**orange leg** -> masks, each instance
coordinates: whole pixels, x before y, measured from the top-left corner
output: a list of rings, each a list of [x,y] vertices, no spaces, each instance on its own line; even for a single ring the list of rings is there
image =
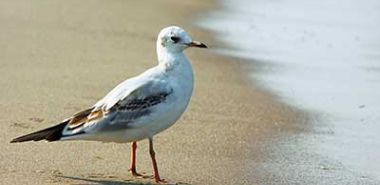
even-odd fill
[[[137,144],[136,142],[132,142],[131,149],[131,163],[129,171],[131,171],[132,175],[135,176],[142,176],[141,174],[137,173],[136,168],[136,156]]]
[[[161,182],[166,182],[165,180],[161,179],[160,178],[158,170],[157,163],[155,157],[155,152],[153,146],[153,138],[149,138],[149,150],[152,161],[153,168],[154,172],[153,173],[153,177],[156,183]]]

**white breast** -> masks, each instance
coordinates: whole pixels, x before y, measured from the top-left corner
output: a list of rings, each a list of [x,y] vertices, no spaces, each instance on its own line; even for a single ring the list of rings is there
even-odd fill
[[[189,103],[193,90],[193,72],[190,63],[186,60],[179,64],[170,69],[163,68],[160,70],[166,70],[164,73],[168,80],[167,80],[173,90],[173,92],[168,98],[164,104],[158,105],[154,112],[146,119],[143,127],[136,129],[126,129],[125,136],[128,141],[126,142],[141,140],[147,138],[152,137],[156,134],[168,128],[174,124],[180,117],[186,109]]]

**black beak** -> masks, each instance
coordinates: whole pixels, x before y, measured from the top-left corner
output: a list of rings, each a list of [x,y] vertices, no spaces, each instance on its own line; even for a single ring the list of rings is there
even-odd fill
[[[187,44],[189,47],[195,47],[204,48],[208,48],[206,45],[198,41],[192,41],[191,43]]]

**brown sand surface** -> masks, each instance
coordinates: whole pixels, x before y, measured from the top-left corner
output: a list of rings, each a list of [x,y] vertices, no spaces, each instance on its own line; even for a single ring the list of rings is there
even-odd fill
[[[179,25],[189,31],[193,38],[207,43],[211,48],[217,45],[208,34],[196,28],[191,21],[201,11],[213,6],[212,2],[200,1],[176,1],[172,0],[156,1],[133,1],[67,0],[63,1],[53,0],[30,1],[22,0],[7,1],[0,0],[0,70],[1,74],[0,109],[1,150],[0,155],[0,184],[130,184],[149,183],[151,179],[136,179],[129,175],[128,170],[130,149],[128,144],[119,144],[77,141],[71,142],[33,142],[17,144],[8,143],[13,138],[49,126],[94,103],[120,82],[139,73],[156,64],[155,42],[156,36],[163,27],[170,25]],[[256,165],[265,155],[266,145],[260,145],[275,132],[281,132],[277,128],[291,122],[295,122],[296,112],[278,103],[269,95],[251,86],[242,73],[247,66],[238,61],[232,62],[215,54],[210,50],[193,49],[186,52],[194,67],[196,84],[194,95],[189,107],[178,123],[155,138],[156,149],[161,176],[171,182],[189,184],[251,184]],[[151,166],[146,140],[138,144],[138,171],[151,175]],[[291,129],[297,131],[296,124]]]

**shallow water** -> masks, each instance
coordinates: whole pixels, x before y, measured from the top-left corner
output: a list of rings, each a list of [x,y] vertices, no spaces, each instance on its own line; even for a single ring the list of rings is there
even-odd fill
[[[334,160],[356,173],[380,180],[380,105],[380,1],[376,0],[359,1],[355,0],[323,0],[315,1],[293,0],[244,0],[228,1],[221,1],[224,10],[212,12],[201,21],[200,25],[215,32],[226,47],[217,50],[221,53],[232,56],[243,57],[263,64],[259,72],[252,73],[252,79],[261,86],[278,96],[280,100],[299,108],[322,115],[320,120],[313,122],[317,136],[309,136],[313,142],[305,143],[314,145],[315,152]]]

